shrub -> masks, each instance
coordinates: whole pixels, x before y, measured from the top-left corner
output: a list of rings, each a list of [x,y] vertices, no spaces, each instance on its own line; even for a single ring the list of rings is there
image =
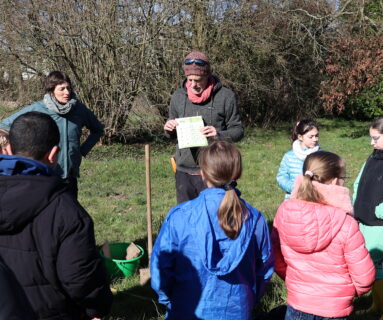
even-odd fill
[[[383,115],[383,79],[380,78],[379,82],[369,88],[362,90],[360,94],[351,98],[347,103],[345,109],[344,113],[346,117],[361,119],[365,120],[374,118]]]

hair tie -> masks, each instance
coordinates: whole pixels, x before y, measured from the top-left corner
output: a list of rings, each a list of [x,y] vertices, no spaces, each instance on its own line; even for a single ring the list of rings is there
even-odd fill
[[[232,190],[237,186],[237,182],[234,180],[231,181],[227,183],[222,185],[221,188],[222,188],[226,191]]]
[[[314,175],[312,171],[308,170],[307,170],[304,175],[306,175],[310,177],[311,178],[313,178]]]

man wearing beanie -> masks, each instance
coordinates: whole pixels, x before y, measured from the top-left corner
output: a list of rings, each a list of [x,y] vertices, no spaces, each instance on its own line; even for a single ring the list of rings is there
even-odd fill
[[[172,95],[169,108],[169,117],[164,126],[165,133],[169,137],[176,137],[177,118],[197,116],[202,116],[205,125],[200,131],[207,137],[212,137],[219,136],[230,140],[234,142],[239,141],[243,136],[243,127],[237,104],[235,95],[230,89],[223,87],[218,78],[212,75],[211,71],[209,58],[203,53],[198,51],[194,51],[187,55],[184,61],[183,68],[186,78],[183,82],[181,87]],[[177,144],[175,157],[176,163],[176,177],[177,202],[179,203],[193,199],[198,196],[199,192],[206,188],[205,184],[202,180],[199,167],[197,163],[198,152],[199,148],[191,148],[179,149]]]

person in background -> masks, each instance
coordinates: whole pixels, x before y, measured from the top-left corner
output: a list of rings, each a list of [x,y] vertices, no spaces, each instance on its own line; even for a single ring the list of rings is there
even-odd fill
[[[353,296],[360,296],[371,290],[375,276],[374,265],[366,248],[363,236],[359,230],[358,223],[352,216],[352,205],[349,190],[343,186],[345,177],[345,165],[343,160],[336,154],[324,151],[319,151],[306,156],[303,168],[304,176],[298,176],[291,199],[283,202],[276,213],[272,235],[272,243],[276,261],[275,266],[275,271],[285,282],[287,289],[287,311],[284,320],[323,320],[327,319],[342,320],[348,319],[353,309]]]
[[[24,291],[38,319],[50,320],[63,319],[99,319],[109,312],[113,300],[105,268],[96,247],[92,219],[68,190],[64,182],[53,171],[58,158],[60,135],[55,121],[46,113],[34,112],[27,112],[16,118],[11,125],[6,155],[0,155],[0,206],[1,210],[0,229],[0,255],[7,266],[11,269]]]
[[[206,183],[208,188],[204,190],[193,200],[181,203],[170,210],[162,226],[151,255],[151,286],[158,293],[159,301],[167,307],[166,319],[252,319],[253,308],[258,304],[273,273],[273,258],[267,223],[261,213],[239,197],[240,193],[236,186],[242,172],[242,163],[240,151],[232,144],[226,141],[215,141],[200,151],[199,160],[202,178]]]
[[[9,135],[8,131],[1,129],[0,130],[0,154],[6,154],[6,148],[9,142]]]
[[[376,270],[376,279],[372,291],[372,304],[369,309],[365,310],[365,313],[375,313],[380,315],[380,319],[383,320],[383,243],[382,239],[383,225],[383,195],[382,190],[383,184],[382,180],[383,174],[383,117],[379,117],[372,122],[369,131],[373,151],[363,166],[354,184],[354,205],[355,217],[359,222],[359,227],[365,239],[367,248],[374,262]]]
[[[176,134],[177,118],[197,116],[202,116],[205,125],[200,131],[207,137],[215,137],[217,136],[229,138],[234,142],[239,141],[243,136],[244,131],[235,95],[231,90],[223,86],[218,78],[212,75],[209,58],[204,53],[197,51],[193,51],[186,56],[183,65],[183,70],[186,78],[183,82],[181,87],[173,94],[170,102],[168,119],[164,126],[165,134],[169,137],[175,138]],[[179,203],[193,199],[206,187],[201,178],[200,171],[197,161],[199,148],[191,148],[179,149],[177,144],[175,156],[176,166],[175,178],[176,182],[177,202]]]
[[[292,149],[286,153],[282,159],[277,176],[277,181],[279,186],[285,193],[285,200],[290,198],[290,195],[293,189],[295,180],[298,175],[302,173],[303,162],[308,155],[319,150],[319,129],[317,123],[312,120],[301,120],[294,125],[292,132]]]
[[[9,130],[12,123],[19,115],[32,111],[42,112],[50,115],[57,125],[60,132],[60,141],[59,145],[60,151],[58,162],[56,169],[57,173],[63,178],[72,192],[77,197],[78,191],[77,180],[82,157],[84,158],[104,133],[103,126],[92,112],[83,104],[77,98],[73,90],[71,81],[65,73],[60,71],[53,71],[46,76],[45,85],[45,94],[43,100],[36,102],[5,119],[0,124],[1,129]],[[89,128],[90,133],[83,143],[80,142],[83,127]]]

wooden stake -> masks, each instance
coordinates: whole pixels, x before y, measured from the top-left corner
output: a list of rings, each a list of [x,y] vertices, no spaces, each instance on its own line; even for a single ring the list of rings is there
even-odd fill
[[[148,243],[147,247],[148,253],[148,261],[149,265],[148,268],[144,268],[139,270],[140,274],[140,285],[146,285],[150,279],[150,259],[151,257],[153,244],[152,243],[152,221],[151,198],[151,189],[150,166],[150,148],[147,143],[145,146],[146,180],[147,205],[147,231]]]
[[[148,247],[148,251],[149,267],[150,265],[150,259],[152,251],[153,244],[152,241],[152,219],[151,198],[151,185],[150,164],[150,148],[149,144],[146,144],[145,147],[146,172],[146,182],[147,204],[147,225]]]

